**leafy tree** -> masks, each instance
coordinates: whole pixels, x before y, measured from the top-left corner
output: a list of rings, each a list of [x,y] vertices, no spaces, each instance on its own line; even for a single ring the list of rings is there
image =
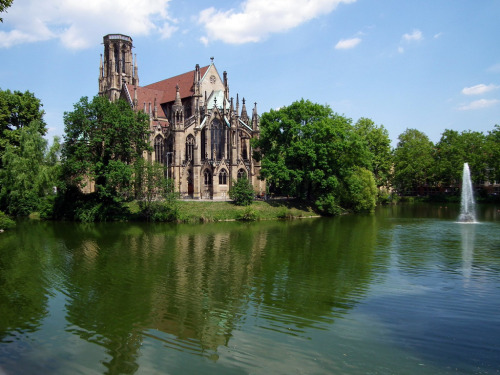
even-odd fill
[[[487,154],[489,177],[488,175],[488,180],[493,181],[500,181],[500,125],[497,124],[492,131],[489,131],[486,137],[486,141],[485,145]]]
[[[262,164],[261,174],[278,192],[313,201],[321,211],[331,214],[339,213],[340,197],[346,187],[347,179],[358,167],[369,169],[371,166],[372,156],[366,144],[354,130],[350,120],[333,112],[329,106],[316,104],[302,99],[276,111],[272,110],[261,117],[261,137],[253,142],[258,151],[255,156],[258,160],[262,156]]]
[[[229,197],[233,200],[236,205],[243,206],[248,206],[253,203],[254,195],[255,194],[251,183],[247,178],[241,178],[236,181],[233,181],[232,185],[229,191]]]
[[[343,206],[351,208],[355,211],[373,211],[376,206],[377,188],[374,176],[370,171],[364,168],[357,167],[350,176],[347,176],[345,194],[343,201]]]
[[[374,173],[376,184],[379,187],[388,185],[391,176],[392,160],[391,140],[390,140],[388,131],[384,127],[383,125],[377,126],[375,124],[371,119],[365,118],[360,118],[354,126],[354,131],[366,142],[368,149],[372,155],[371,165],[370,170]]]
[[[172,221],[178,219],[178,207],[177,203],[178,193],[175,192],[173,179],[167,179],[165,176],[165,170],[163,165],[159,163],[147,161],[143,159],[138,159],[135,164],[135,174],[134,172],[136,197],[139,202],[142,217],[149,221]]]
[[[65,130],[63,152],[63,173],[67,184],[74,186],[84,186],[87,181],[95,181],[94,205],[91,201],[81,214],[88,220],[107,220],[116,215],[120,215],[123,208],[122,202],[130,196],[133,185],[133,163],[141,158],[144,151],[149,149],[148,142],[148,136],[149,118],[144,112],[134,112],[125,101],[110,102],[107,98],[96,96],[90,102],[86,96],[74,105],[74,111],[64,113]]]
[[[0,0],[0,13],[5,12],[6,12],[6,9],[12,5],[13,1],[14,0]],[[0,22],[3,22],[3,18],[0,18]]]
[[[39,121],[33,121],[32,123],[19,129],[19,145],[7,144],[2,159],[4,168],[0,170],[0,206],[11,215],[27,215],[39,209],[41,204],[52,191],[58,180],[60,168],[58,157],[60,146],[57,136],[49,150],[47,141],[42,137],[40,127],[45,126]]]
[[[452,130],[446,129],[443,133],[440,140],[436,146],[435,153],[435,178],[438,183],[446,185],[457,185],[461,180],[462,172],[464,163],[468,161],[472,174],[472,178],[474,182],[478,183],[486,179],[488,152],[486,144],[486,138],[481,132],[467,131],[459,132]]]
[[[2,156],[8,144],[15,146],[19,146],[20,133],[21,129],[35,121],[39,123],[38,130],[41,135],[45,135],[47,131],[45,123],[43,119],[44,112],[42,109],[41,101],[37,98],[31,92],[27,91],[23,93],[19,91],[0,90],[0,169],[2,165],[1,162]]]
[[[398,137],[399,141],[394,152],[394,182],[399,191],[406,194],[414,192],[420,186],[428,184],[432,177],[431,172],[434,161],[433,157],[434,145],[424,133],[414,129],[408,129]]]

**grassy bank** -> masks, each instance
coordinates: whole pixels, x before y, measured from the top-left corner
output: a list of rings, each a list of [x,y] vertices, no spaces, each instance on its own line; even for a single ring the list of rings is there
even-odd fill
[[[255,201],[252,205],[244,207],[235,205],[231,202],[203,201],[177,201],[180,222],[212,222],[234,220],[267,220],[291,218],[303,218],[317,216],[319,215],[311,207],[295,200],[272,200],[268,201]],[[137,202],[132,202],[129,206],[131,213],[135,214],[139,212],[139,208]]]

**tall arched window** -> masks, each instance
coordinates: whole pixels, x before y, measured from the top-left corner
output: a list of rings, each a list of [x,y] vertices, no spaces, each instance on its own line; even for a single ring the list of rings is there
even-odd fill
[[[222,169],[219,173],[219,185],[227,185],[227,171],[224,169]]]
[[[186,140],[186,156],[185,156],[187,161],[192,161],[194,158],[194,149],[195,141],[193,136],[191,135],[189,135]]]
[[[239,180],[243,178],[247,178],[247,174],[245,170],[241,169],[239,171],[238,169],[237,175],[237,179]]]
[[[163,163],[165,162],[165,158],[164,151],[165,153],[164,146],[164,141],[162,136],[158,134],[155,138],[154,145],[155,157],[155,161],[159,163]]]
[[[211,185],[212,183],[212,175],[211,173],[207,168],[204,172],[204,184],[207,185]]]
[[[212,149],[211,152],[211,156],[215,155],[218,160],[222,159],[224,155],[224,150],[226,142],[225,137],[225,130],[222,123],[219,119],[214,119],[211,124],[211,145]]]

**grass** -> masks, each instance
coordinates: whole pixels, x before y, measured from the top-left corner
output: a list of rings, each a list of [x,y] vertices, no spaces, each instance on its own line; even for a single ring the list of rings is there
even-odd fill
[[[197,222],[211,222],[237,220],[270,220],[300,218],[319,216],[311,207],[301,202],[293,200],[272,200],[268,201],[255,201],[249,206],[244,207],[235,205],[231,202],[203,201],[177,201],[180,215],[179,221],[192,223]],[[130,202],[129,207],[132,214],[138,213],[139,209],[137,202]]]

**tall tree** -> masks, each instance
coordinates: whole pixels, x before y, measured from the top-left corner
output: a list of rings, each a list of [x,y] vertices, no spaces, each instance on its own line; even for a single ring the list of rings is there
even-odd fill
[[[437,143],[435,151],[435,174],[436,182],[445,185],[457,185],[461,180],[463,165],[466,161],[469,165],[472,173],[472,180],[477,183],[485,180],[487,168],[487,159],[488,155],[486,145],[486,137],[480,132],[468,131],[464,131],[460,133],[458,131],[446,129],[443,133],[439,142]]]
[[[261,131],[260,138],[253,143],[259,151],[255,156],[259,158],[263,154],[261,174],[278,192],[314,201],[319,208],[327,213],[337,213],[341,202],[342,192],[346,187],[347,179],[359,167],[370,169],[371,165],[371,156],[365,144],[354,131],[350,120],[333,112],[330,107],[313,103],[304,99],[293,103],[289,106],[263,114],[260,123]]]
[[[22,128],[29,125],[34,121],[38,121],[38,130],[41,135],[45,135],[47,131],[43,117],[44,113],[40,99],[36,98],[33,93],[26,91],[25,92],[5,90],[0,90],[0,168],[2,156],[8,143],[14,146],[19,146],[20,132]]]
[[[391,142],[388,131],[384,127],[383,125],[377,126],[371,119],[365,118],[360,118],[354,126],[354,131],[365,141],[372,156],[370,168],[375,177],[376,185],[379,187],[388,185],[390,179],[392,164],[392,157]]]
[[[424,133],[415,129],[408,129],[398,137],[399,141],[394,152],[394,181],[399,192],[406,194],[415,192],[419,186],[427,185],[431,181],[432,173],[434,145]]]
[[[149,117],[143,112],[134,112],[125,101],[110,102],[107,98],[96,96],[90,102],[86,96],[75,104],[73,111],[64,113],[65,130],[63,152],[63,173],[66,180],[70,185],[81,186],[87,181],[94,181],[97,196],[96,201],[104,207],[119,207],[124,198],[128,196],[133,185],[133,162],[141,158],[144,151],[149,149],[148,140]],[[105,219],[106,213],[100,219]]]
[[[57,184],[59,173],[58,155],[60,148],[59,140],[56,136],[51,147],[48,147],[48,142],[42,137],[40,129],[44,125],[38,121],[33,121],[32,123],[19,129],[19,145],[7,144],[2,160],[3,167],[0,171],[0,207],[12,215],[27,215],[39,209],[42,202]]]
[[[486,137],[486,148],[488,164],[488,173],[487,180],[491,181],[491,182],[495,181],[500,182],[500,125],[497,124],[492,131],[489,131]]]

